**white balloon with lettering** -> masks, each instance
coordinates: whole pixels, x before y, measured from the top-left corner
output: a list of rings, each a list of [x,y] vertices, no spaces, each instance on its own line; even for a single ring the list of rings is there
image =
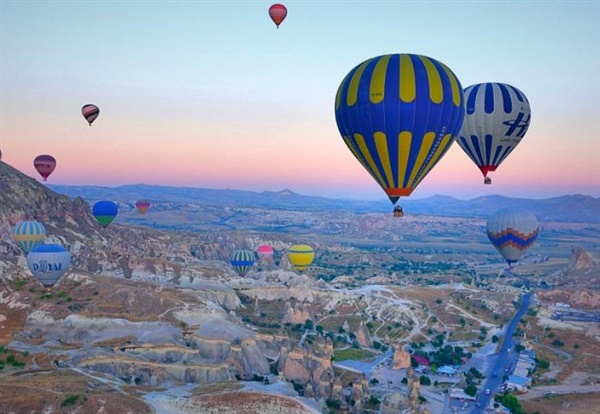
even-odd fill
[[[29,269],[33,275],[45,287],[52,287],[57,283],[67,270],[70,264],[71,257],[69,252],[63,247],[57,244],[40,244],[33,248],[27,255],[27,264]]]

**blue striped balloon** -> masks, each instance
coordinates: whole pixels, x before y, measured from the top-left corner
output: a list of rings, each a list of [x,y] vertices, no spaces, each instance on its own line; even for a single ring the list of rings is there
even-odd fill
[[[13,231],[13,238],[21,249],[26,253],[32,250],[37,245],[43,242],[46,236],[46,231],[44,226],[40,223],[34,220],[29,221],[22,221],[16,224]]]
[[[335,115],[338,129],[350,151],[383,189],[394,204],[400,196],[409,196],[447,151],[455,140],[464,118],[463,90],[459,81],[452,71],[442,63],[426,56],[411,54],[391,54],[376,57],[365,61],[350,71],[338,87],[335,103]]]
[[[230,262],[235,271],[243,278],[250,270],[255,263],[255,259],[254,252],[249,250],[235,250],[231,255]]]
[[[486,178],[489,172],[495,171],[499,166],[523,139],[529,127],[531,118],[531,110],[529,102],[523,92],[511,85],[500,83],[483,83],[467,87],[464,92],[466,107],[465,118],[457,142],[463,150],[477,166]]]

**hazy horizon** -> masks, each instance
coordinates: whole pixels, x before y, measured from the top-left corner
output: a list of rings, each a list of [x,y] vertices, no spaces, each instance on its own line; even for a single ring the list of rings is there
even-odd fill
[[[376,194],[373,198],[352,198],[331,196],[326,194],[314,194],[297,191],[293,188],[267,189],[249,189],[235,188],[213,187],[205,186],[201,187],[172,185],[141,183],[131,183],[115,185],[76,184],[74,185],[43,182],[41,184],[46,184],[51,188],[55,186],[80,187],[93,187],[113,189],[117,189],[122,187],[143,186],[153,186],[167,188],[225,191],[246,191],[259,194],[265,192],[272,192],[276,193],[280,192],[289,191],[302,196],[315,197],[321,197],[340,200],[359,201],[375,201],[388,202],[390,201]],[[399,200],[421,200],[436,196],[446,196],[466,201],[480,197],[497,196],[511,198],[520,198],[534,200],[542,200],[567,196],[588,196],[597,199],[600,197],[589,194],[579,193],[568,193],[545,197],[513,197],[502,194],[493,193],[471,197],[459,197],[446,193],[441,192],[419,197],[412,196],[409,198],[402,198]]]

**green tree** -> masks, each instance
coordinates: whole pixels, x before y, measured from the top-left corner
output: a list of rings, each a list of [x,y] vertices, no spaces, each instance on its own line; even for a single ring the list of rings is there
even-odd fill
[[[420,385],[431,385],[431,381],[430,378],[424,375],[421,375],[419,379]]]
[[[511,394],[506,394],[502,399],[502,405],[511,410],[511,412],[517,414],[522,412],[522,409],[517,397]]]
[[[498,343],[499,341],[499,337],[495,335],[493,335],[492,338],[491,337],[493,343]]]
[[[438,367],[437,364],[433,363],[430,366],[430,370],[432,374],[437,374]]]
[[[474,397],[475,396],[477,392],[477,388],[474,384],[470,384],[464,390],[466,394]]]
[[[327,407],[334,409],[340,409],[341,405],[341,401],[336,399],[327,399],[326,402]]]
[[[550,362],[546,360],[540,359],[542,360],[537,360],[537,366],[542,369],[548,369],[550,366]]]

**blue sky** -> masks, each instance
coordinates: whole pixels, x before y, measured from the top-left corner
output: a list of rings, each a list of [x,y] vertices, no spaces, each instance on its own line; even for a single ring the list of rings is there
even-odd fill
[[[513,1],[441,1],[285,2],[289,15],[278,30],[266,15],[271,2],[27,1],[1,1],[1,106],[0,144],[3,160],[34,176],[31,160],[39,153],[55,153],[60,164],[52,177],[53,183],[115,185],[137,182],[219,188],[225,187],[256,190],[290,188],[301,193],[384,200],[383,192],[347,150],[337,130],[333,109],[334,92],[347,72],[365,59],[387,53],[419,53],[440,60],[455,72],[463,86],[489,81],[509,83],[524,91],[532,105],[532,123],[525,139],[497,171],[493,186],[482,186],[480,173],[458,146],[454,146],[414,193],[415,199],[440,192],[462,198],[490,194],[545,197],[569,193],[600,194],[600,2]],[[86,103],[98,103],[102,113],[91,129],[84,123],[78,110]]]

